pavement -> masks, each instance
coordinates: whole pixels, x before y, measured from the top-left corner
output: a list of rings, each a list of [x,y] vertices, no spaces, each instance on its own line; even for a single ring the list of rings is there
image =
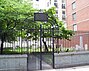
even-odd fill
[[[54,69],[42,70],[37,70],[40,71],[89,71],[89,65],[85,65],[87,66],[80,66],[68,68],[66,68]]]

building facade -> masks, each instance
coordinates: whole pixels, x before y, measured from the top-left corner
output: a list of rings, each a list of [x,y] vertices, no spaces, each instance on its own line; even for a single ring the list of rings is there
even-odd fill
[[[73,47],[83,49],[89,49],[89,12],[88,14],[89,10],[89,0],[66,0],[66,13],[67,19],[66,17],[67,29],[69,29],[75,31],[75,35],[74,35],[72,39],[71,37],[71,41],[68,41],[71,43],[71,47]],[[68,43],[67,41],[66,43]]]
[[[40,10],[44,9],[48,9],[52,7],[56,7],[56,15],[55,16],[59,18],[59,20],[64,22],[64,26],[66,27],[66,20],[65,22],[66,16],[66,0],[33,0],[33,7]]]
[[[89,10],[89,0],[66,0],[66,13],[67,17],[66,20],[67,24],[67,28],[75,31],[89,31],[88,27],[89,29],[89,12],[88,14]]]

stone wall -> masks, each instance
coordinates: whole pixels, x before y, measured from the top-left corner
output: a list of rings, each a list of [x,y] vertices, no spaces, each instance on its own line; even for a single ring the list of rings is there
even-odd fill
[[[0,55],[0,70],[2,71],[6,71],[4,70],[9,71],[26,71],[27,67],[27,55]]]
[[[67,67],[73,66],[84,65],[89,64],[89,51],[82,51],[80,52],[73,52],[63,53],[55,54],[55,66],[56,68]]]
[[[66,52],[62,53],[57,54],[59,53],[55,53],[55,68],[72,67],[70,66],[84,65],[89,64],[89,51],[82,51],[80,52],[68,52],[64,53]],[[0,55],[0,71],[27,71],[27,55]],[[37,70],[41,67],[39,65],[41,64],[39,62],[41,61],[39,59],[35,57],[29,56],[30,60],[28,60],[28,66],[29,68],[28,69],[30,70],[34,68],[36,68]],[[49,68],[52,66],[48,65],[47,64],[47,63],[42,61],[43,65],[50,66]],[[35,63],[34,65],[34,60],[34,58],[36,62]],[[33,64],[31,64],[32,62]]]

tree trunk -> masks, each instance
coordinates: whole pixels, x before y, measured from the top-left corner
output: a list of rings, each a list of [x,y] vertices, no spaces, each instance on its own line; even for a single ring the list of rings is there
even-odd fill
[[[43,42],[45,47],[45,51],[48,52],[48,48],[45,41],[44,42],[44,38],[43,37]]]
[[[4,40],[2,35],[1,40],[1,54],[3,54],[3,46]]]

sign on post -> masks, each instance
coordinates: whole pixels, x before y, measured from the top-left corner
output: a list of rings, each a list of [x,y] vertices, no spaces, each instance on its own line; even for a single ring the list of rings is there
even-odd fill
[[[48,14],[44,13],[34,13],[34,21],[40,21],[44,22],[48,21]]]
[[[48,15],[45,13],[34,13],[34,21],[36,21],[47,22],[48,20]],[[40,24],[40,70],[42,70],[42,40],[41,42],[42,36],[42,24]]]

